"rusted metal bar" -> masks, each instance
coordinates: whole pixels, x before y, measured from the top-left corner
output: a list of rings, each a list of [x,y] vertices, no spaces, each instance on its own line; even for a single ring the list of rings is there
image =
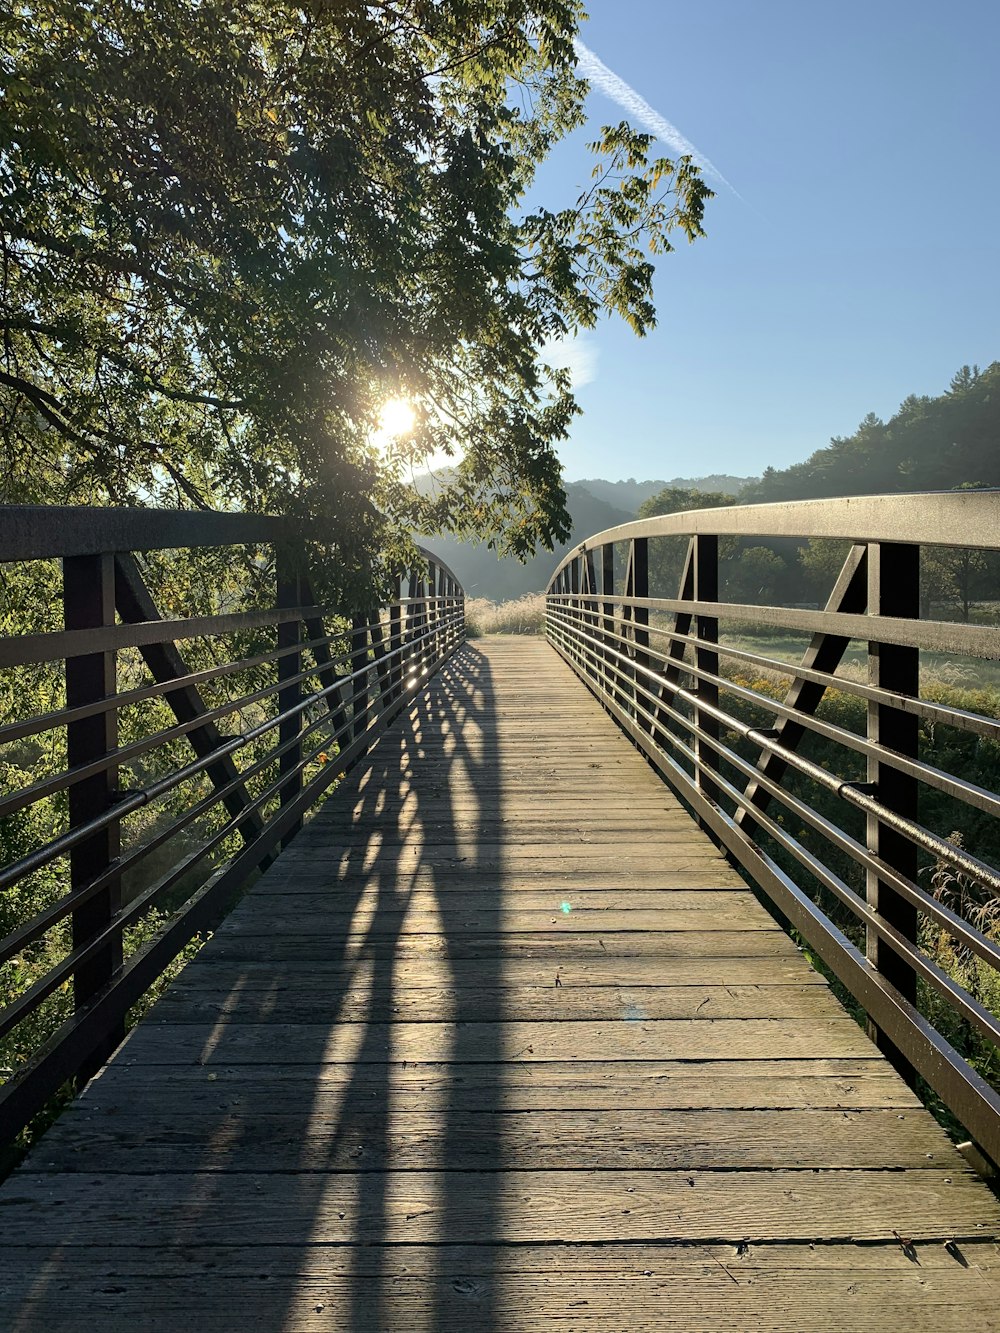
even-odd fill
[[[719,767],[718,741],[719,725],[714,710],[718,708],[719,698],[718,686],[711,677],[717,676],[719,667],[718,645],[718,617],[709,613],[712,604],[719,600],[718,538],[712,535],[698,535],[693,538],[694,554],[693,564],[694,598],[704,609],[696,616],[696,636],[695,663],[702,673],[696,693],[695,723],[700,733],[695,745],[696,775],[699,788],[707,800],[718,801],[719,790],[710,773]]]
[[[868,605],[873,616],[920,618],[918,545],[883,543],[868,547]],[[882,643],[876,639],[869,642],[869,679],[872,684],[903,696],[919,694],[919,655],[916,648]],[[882,806],[911,820],[917,817],[918,785],[915,777],[896,768],[890,756],[868,758],[868,779]],[[875,745],[914,759],[918,758],[918,721],[911,715],[879,702],[868,704],[868,739]],[[917,849],[913,842],[877,816],[867,817],[868,849],[908,879],[917,875]],[[868,871],[866,891],[868,904],[907,940],[916,943],[918,922],[916,910],[873,870]],[[916,1002],[917,980],[913,965],[869,929],[866,954],[877,970],[911,1003]],[[872,1016],[874,1039],[900,1073],[912,1082],[916,1070]]]
[[[279,624],[277,631],[277,647],[284,652],[278,663],[278,711],[286,716],[279,727],[279,743],[283,749],[279,764],[279,803],[283,810],[297,798],[302,786],[300,733],[302,725],[302,715],[298,708],[302,701],[301,666],[301,622],[297,619]],[[280,544],[275,551],[276,604],[279,608],[298,607],[302,599],[298,552]],[[290,825],[280,844],[283,849],[294,837],[301,827],[301,820]]]
[[[100,629],[115,623],[115,581],[113,556],[104,554],[68,557],[63,564],[64,621],[68,631]],[[66,702],[70,708],[117,694],[115,652],[101,651],[65,660]],[[70,893],[77,892],[113,867],[120,854],[120,820],[111,818],[70,850]],[[117,749],[117,714],[110,710],[75,721],[67,727],[67,760],[71,768],[114,754]],[[110,766],[69,788],[69,831],[80,829],[97,817],[106,816],[118,800],[117,767]],[[105,880],[105,887],[72,912],[72,934],[74,949],[85,945],[114,919],[121,906],[121,877],[116,873]],[[122,938],[120,930],[112,933],[104,945],[73,977],[74,1005],[77,1012],[86,1008],[122,966]],[[89,1077],[122,1039],[125,1029],[120,1021],[106,1030],[98,1047],[84,1054],[78,1067],[81,1078]]]
[[[868,600],[868,554],[866,546],[855,545],[850,550],[825,606],[827,612],[861,613],[866,609]],[[841,635],[822,633],[815,635],[803,657],[801,666],[809,670],[832,674],[842,661],[850,640]],[[785,706],[807,715],[814,714],[828,687],[825,681],[821,683],[800,676],[794,679],[784,700]],[[807,731],[804,724],[784,716],[776,724],[776,737],[786,748],[797,749]],[[763,752],[760,762],[761,771],[779,783],[784,773],[782,762],[769,752]],[[751,804],[766,809],[770,799],[768,791],[755,782],[748,785],[746,794]],[[749,837],[753,835],[752,816],[742,809],[736,815],[736,823],[746,826]]]

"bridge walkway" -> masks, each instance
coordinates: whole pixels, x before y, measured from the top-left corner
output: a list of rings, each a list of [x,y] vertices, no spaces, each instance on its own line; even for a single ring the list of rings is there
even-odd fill
[[[302,1331],[535,1330],[549,1323],[594,1330],[980,1330],[1000,1327],[997,1203],[794,945],[545,641],[496,638],[463,646],[263,878],[0,1193],[0,1325],[11,1330]]]

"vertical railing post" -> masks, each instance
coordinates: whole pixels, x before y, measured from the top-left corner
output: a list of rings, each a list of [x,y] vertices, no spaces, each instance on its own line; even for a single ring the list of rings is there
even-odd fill
[[[301,642],[301,620],[297,618],[279,622],[277,629],[277,649],[294,649],[277,658],[278,688],[277,704],[279,715],[297,708],[302,699],[302,682],[296,678],[302,670],[302,656],[298,646]],[[279,744],[283,748],[279,760],[279,801],[282,808],[295,800],[302,788],[303,778],[301,766],[302,750],[300,735],[302,728],[302,715],[296,711],[293,716],[284,718],[279,725]],[[278,547],[276,551],[276,603],[279,610],[301,606],[301,574],[297,555],[287,547]],[[286,847],[301,828],[301,820],[296,820],[282,837],[281,846]]]
[[[413,652],[412,644],[419,631],[419,612],[416,605],[420,584],[416,570],[411,570],[407,586],[407,602],[404,621],[403,641],[401,654],[402,690],[406,690],[414,674]]]
[[[402,640],[403,628],[401,599],[402,595],[401,583],[397,579],[395,590],[396,596],[389,609],[390,690],[389,699],[393,701],[401,695],[403,674],[402,661],[403,651]]]
[[[569,591],[571,595],[571,600],[567,605],[566,609],[569,622],[569,644],[572,655],[576,660],[582,666],[580,649],[577,637],[579,630],[579,616],[580,564],[578,557],[574,556],[570,562],[569,569]]]
[[[600,561],[600,589],[603,599],[602,604],[601,637],[604,649],[604,671],[605,677],[604,688],[611,697],[615,697],[616,693],[614,686],[615,677],[613,652],[614,644],[614,545],[609,542],[601,546]]]
[[[111,629],[115,622],[115,566],[111,553],[66,558],[63,563],[64,624],[67,630]],[[66,702],[69,709],[111,698],[117,693],[116,654],[112,648],[65,659]],[[67,765],[71,769],[115,753],[118,747],[117,710],[113,707],[67,725]],[[120,857],[120,824],[115,820],[77,845],[70,853],[70,890],[75,893],[109,870]],[[71,831],[107,813],[118,797],[118,769],[114,766],[70,785],[68,796],[69,827]],[[79,1013],[110,981],[124,960],[120,926],[92,957],[78,967],[74,974],[74,1006]],[[122,906],[121,878],[115,878],[72,913],[73,948],[82,948],[113,921]],[[80,1078],[89,1078],[124,1037],[124,1024],[118,1021],[80,1067]]]
[[[695,737],[696,777],[698,788],[707,799],[717,803],[720,790],[709,775],[719,767],[719,754],[713,743],[719,740],[719,721],[701,709],[702,703],[718,708],[719,693],[718,684],[698,678],[696,689],[697,703],[693,719],[697,728]],[[701,604],[718,602],[719,592],[718,541],[717,535],[698,535],[693,538],[694,550],[693,580],[695,601]],[[718,617],[699,610],[696,617],[696,635],[695,664],[701,670],[717,676],[719,667],[718,642]]]
[[[427,590],[429,599],[427,607],[427,623],[430,636],[428,640],[426,659],[427,663],[433,663],[439,655],[441,650],[440,637],[440,625],[438,595],[438,585],[439,571],[435,561],[430,561],[428,565]]]
[[[351,652],[351,671],[355,678],[352,682],[351,697],[353,701],[352,718],[352,736],[355,740],[363,734],[367,726],[369,703],[368,674],[368,616],[363,613],[355,613],[352,617]]]
[[[647,674],[650,664],[649,649],[649,609],[645,606],[634,606],[632,613],[634,631],[635,657],[634,701],[637,721],[639,707],[651,711],[651,705],[640,693],[641,689],[649,690],[652,684]],[[649,593],[648,537],[637,537],[632,540],[631,565],[631,589],[633,598],[646,599]],[[641,722],[641,726],[645,729],[648,724]]]
[[[588,549],[582,556],[583,572],[583,581],[586,594],[584,624],[583,629],[594,638],[599,637],[598,606],[595,596],[597,589],[594,549]],[[587,672],[598,685],[601,681],[601,671],[600,652],[593,645],[586,648]]]
[[[916,544],[872,543],[868,555],[868,601],[869,615],[918,619],[920,614],[919,579],[919,548]],[[869,683],[898,695],[916,697],[919,693],[919,649],[910,646],[887,644],[874,640],[869,643]],[[894,751],[909,758],[918,758],[919,718],[885,703],[868,703],[868,740],[882,750]],[[894,768],[890,756],[871,755],[868,761],[868,778],[880,803],[895,813],[913,819],[917,818],[918,780]],[[877,870],[868,870],[866,892],[868,906],[916,947],[917,909],[877,876]],[[867,849],[908,879],[916,880],[918,868],[917,846],[874,816],[867,817]],[[912,966],[870,927],[867,931],[867,956],[877,970],[912,1004],[917,1000],[916,974]],[[911,1082],[916,1072],[891,1041],[872,1025],[872,1035],[893,1066]]]

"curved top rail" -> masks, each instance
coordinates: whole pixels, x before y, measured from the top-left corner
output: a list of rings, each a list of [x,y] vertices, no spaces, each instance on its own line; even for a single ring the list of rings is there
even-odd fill
[[[588,549],[633,538],[684,535],[709,535],[755,537],[833,538],[858,542],[895,542],[991,549],[1000,549],[1000,490],[980,490],[846,497],[693,510],[631,522],[594,534],[568,552],[553,574],[550,585],[564,568]]]
[[[295,524],[283,516],[218,511],[176,510],[132,507],[0,505],[0,563],[100,554],[273,542],[298,536]],[[455,573],[436,555],[417,544],[417,551],[460,585]]]

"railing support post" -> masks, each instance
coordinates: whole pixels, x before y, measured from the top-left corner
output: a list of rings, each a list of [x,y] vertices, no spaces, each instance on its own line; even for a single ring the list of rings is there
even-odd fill
[[[301,767],[302,747],[299,738],[302,728],[301,712],[279,724],[279,745],[290,745],[279,757],[279,773],[281,780],[279,799],[281,808],[291,803],[302,789],[303,779]],[[301,606],[301,580],[299,567],[294,554],[285,547],[276,549],[276,604],[279,609]],[[292,651],[278,658],[277,669],[279,686],[277,706],[280,713],[296,708],[302,700],[301,681],[295,680],[302,668],[302,651]],[[301,642],[301,621],[296,619],[279,623],[277,627],[277,643],[279,650],[298,647]],[[280,845],[284,849],[301,828],[301,820],[297,820],[283,836]]]
[[[67,630],[97,629],[115,625],[115,570],[113,554],[67,557],[63,563],[64,622]],[[73,708],[116,695],[116,652],[102,651],[66,659],[66,706]],[[67,760],[69,769],[103,758],[117,750],[117,713],[113,707],[67,725]],[[70,891],[77,892],[109,869],[120,856],[120,825],[116,820],[76,846],[70,853]],[[118,768],[112,767],[71,785],[68,793],[69,825],[72,830],[104,814],[117,798]],[[124,961],[120,926],[93,957],[74,971],[74,1006],[78,1013],[109,983]],[[117,877],[72,913],[72,947],[80,948],[108,926],[122,906],[121,880]],[[97,1070],[124,1037],[124,1024],[119,1020],[80,1066],[79,1077],[83,1082]]]
[[[637,687],[640,676],[648,690],[650,681],[640,668],[649,668],[649,609],[645,606],[633,606],[632,613],[635,654],[636,679],[633,686],[635,715],[638,722],[639,692]],[[631,561],[630,594],[633,598],[644,599],[649,597],[648,538],[638,537],[631,542]]]
[[[604,688],[610,692],[613,698],[617,695],[612,667],[613,659],[612,654],[614,635],[614,545],[608,541],[600,549],[600,590],[603,598],[602,607],[601,636],[604,647],[604,669],[605,677]]]
[[[919,548],[916,544],[872,543],[868,555],[868,603],[870,615],[919,619]],[[916,647],[869,642],[869,682],[900,695],[915,697],[919,694],[919,651]],[[868,739],[875,744],[914,759],[918,756],[919,718],[885,703],[868,704]],[[899,772],[888,759],[873,756],[868,759],[868,781],[876,787],[879,801],[895,813],[914,819],[917,814],[918,786],[916,778]],[[867,818],[867,849],[911,881],[917,878],[918,858],[915,844],[872,815]],[[918,910],[869,870],[866,891],[868,905],[916,947]],[[868,926],[866,954],[877,970],[912,1004],[917,1000],[917,979],[913,966]],[[916,1076],[912,1066],[880,1030],[870,1023],[873,1039],[898,1071],[911,1083]]]
[[[396,596],[389,610],[389,669],[390,689],[389,697],[392,702],[401,694],[403,686],[403,628],[402,607],[399,599],[402,595],[401,580],[396,580]]]
[[[718,708],[719,691],[716,683],[699,678],[697,682],[697,699],[694,720],[698,730],[695,737],[696,777],[698,788],[707,799],[718,803],[720,790],[710,777],[711,771],[719,768],[719,754],[714,742],[718,742],[719,726],[717,719],[702,710],[702,703]],[[713,535],[698,535],[693,538],[693,568],[694,600],[700,603],[718,602],[719,591],[718,537]],[[696,617],[696,637],[695,662],[700,670],[717,676],[719,668],[718,641],[718,617],[698,613]]]
[[[368,719],[369,697],[367,676],[368,656],[368,620],[365,614],[357,613],[352,618],[352,641],[351,674],[360,673],[360,679],[356,679],[352,682],[351,697],[353,701],[352,722],[352,735],[355,740],[362,735],[366,728]]]

